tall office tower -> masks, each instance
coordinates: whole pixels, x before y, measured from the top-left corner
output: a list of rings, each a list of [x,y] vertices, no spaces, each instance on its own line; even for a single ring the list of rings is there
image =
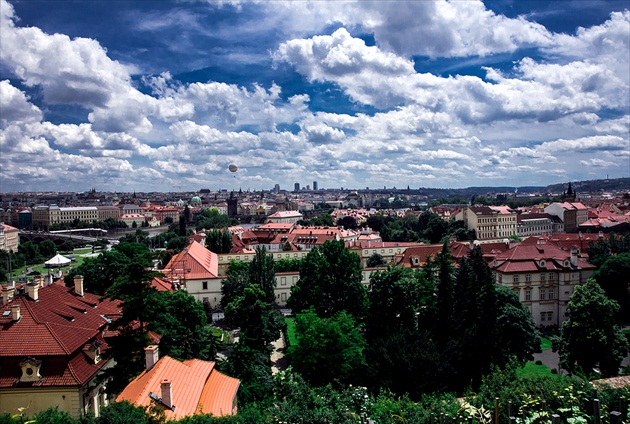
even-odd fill
[[[274,192],[277,193],[281,192],[280,191],[280,186],[279,184],[275,184],[274,188]]]
[[[294,185],[294,190],[295,192],[299,192],[300,190],[300,185],[297,181]]]
[[[317,181],[313,181],[313,191],[317,191],[318,189],[318,183]]]

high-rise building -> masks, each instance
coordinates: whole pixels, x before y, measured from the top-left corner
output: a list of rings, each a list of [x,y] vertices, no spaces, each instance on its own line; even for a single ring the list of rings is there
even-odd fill
[[[277,193],[281,192],[280,191],[280,186],[279,184],[275,184],[274,188],[274,192]]]
[[[295,184],[294,182],[294,191],[296,192],[300,191],[300,183],[296,182]]]
[[[318,190],[318,183],[317,181],[313,181],[313,190],[316,191]]]

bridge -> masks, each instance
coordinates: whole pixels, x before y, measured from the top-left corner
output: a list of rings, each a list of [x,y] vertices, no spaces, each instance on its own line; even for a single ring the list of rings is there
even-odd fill
[[[106,238],[107,231],[99,228],[91,228],[85,229],[62,230],[46,232],[44,231],[33,231],[19,230],[19,236],[21,241],[34,241],[53,240],[57,245],[61,244],[66,240],[70,240],[76,244],[86,244],[93,243],[100,239]]]

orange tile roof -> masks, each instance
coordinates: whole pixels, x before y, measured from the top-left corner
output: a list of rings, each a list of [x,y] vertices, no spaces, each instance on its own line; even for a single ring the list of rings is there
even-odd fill
[[[218,257],[216,253],[212,252],[194,240],[191,244],[186,247],[183,251],[172,257],[163,271],[166,277],[172,280],[176,279],[183,280],[193,279],[216,278],[218,275]]]
[[[173,410],[166,408],[164,413],[168,419],[177,419],[196,414],[199,410],[216,415],[229,415],[233,414],[232,408],[226,406],[235,403],[236,394],[240,381],[224,375],[214,369],[215,363],[196,359],[187,360],[182,362],[165,355],[148,371],[144,371],[129,384],[117,398],[117,401],[128,401],[139,406],[149,406],[151,402],[150,393],[161,396],[161,381],[166,380],[171,381]]]
[[[197,413],[210,414],[217,416],[231,415],[236,413],[236,399],[235,395],[240,385],[240,380],[223,374],[216,370],[212,371],[200,398]]]

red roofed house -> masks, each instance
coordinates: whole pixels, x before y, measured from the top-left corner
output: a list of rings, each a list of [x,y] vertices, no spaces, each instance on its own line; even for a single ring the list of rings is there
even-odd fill
[[[14,252],[18,251],[19,242],[19,238],[18,229],[16,228],[0,222],[0,250],[2,250]]]
[[[214,307],[217,306],[221,298],[221,284],[222,280],[219,276],[218,265],[219,262],[217,254],[209,250],[196,241],[192,241],[184,250],[172,257],[168,264],[162,271],[165,279],[177,288],[185,289],[191,295],[196,299]]]
[[[98,416],[101,407],[108,404],[109,400],[105,392],[105,383],[97,381],[100,371],[113,364],[106,354],[107,344],[104,335],[111,318],[120,314],[119,301],[103,300],[99,296],[83,292],[83,277],[77,275],[74,288],[68,288],[60,282],[45,286],[42,278],[19,289],[3,286],[2,291],[3,306],[0,316],[0,412],[17,413],[19,408],[27,407],[27,413],[31,415],[51,407],[57,407],[75,417],[90,411]]]
[[[557,216],[564,222],[564,231],[569,232],[576,232],[579,226],[583,224],[588,218],[588,209],[583,204],[576,202],[571,203],[569,202],[553,202],[545,208],[545,213]]]
[[[158,346],[150,346],[145,348],[146,362],[146,369],[127,386],[118,397],[116,401],[128,401],[139,406],[148,407],[153,401],[163,408],[167,419],[174,420],[197,414],[210,414],[216,416],[234,415],[237,411],[237,392],[240,385],[240,380],[225,375],[216,370],[214,362],[192,359],[181,362],[168,356],[163,357],[158,359]]]
[[[537,326],[560,326],[566,319],[567,303],[574,290],[575,286],[586,282],[590,278],[596,267],[580,259],[578,248],[574,246],[569,250],[564,250],[555,244],[546,242],[545,238],[540,238],[537,244],[522,243],[495,256],[490,265],[497,283],[512,289],[531,312]]]

